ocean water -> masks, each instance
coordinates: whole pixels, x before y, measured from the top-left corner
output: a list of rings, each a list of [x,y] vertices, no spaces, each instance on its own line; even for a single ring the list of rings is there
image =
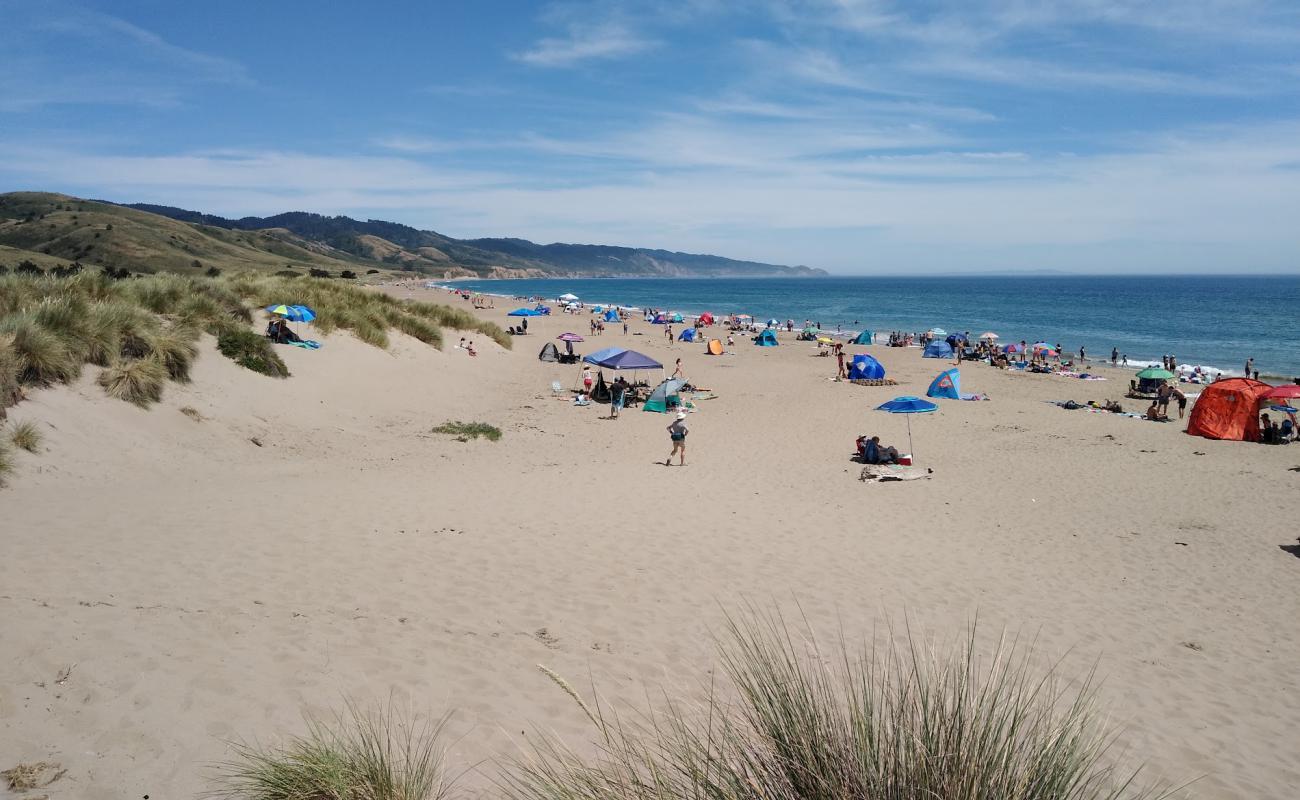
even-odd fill
[[[997,332],[1003,343],[1045,340],[1076,354],[1083,345],[1091,358],[1108,358],[1114,346],[1134,365],[1175,354],[1180,364],[1200,364],[1239,374],[1252,356],[1261,375],[1290,378],[1300,372],[1300,276],[983,276],[979,277],[872,277],[668,279],[552,279],[457,281],[448,285],[495,294],[554,297],[570,291],[588,304],[601,302],[693,313],[749,313],[761,322],[770,318],[820,321],[823,330],[921,331],[937,326],[951,332]]]

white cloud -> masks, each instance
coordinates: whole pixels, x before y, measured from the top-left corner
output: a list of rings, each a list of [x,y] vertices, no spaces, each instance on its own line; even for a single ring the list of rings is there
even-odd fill
[[[535,66],[548,67],[569,67],[585,61],[604,59],[620,58],[646,51],[656,46],[657,42],[638,35],[622,23],[608,21],[597,23],[569,23],[566,36],[542,38],[532,47],[514,56],[518,60]]]

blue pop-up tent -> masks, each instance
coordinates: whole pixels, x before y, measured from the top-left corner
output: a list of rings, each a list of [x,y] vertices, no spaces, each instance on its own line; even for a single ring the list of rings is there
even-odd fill
[[[620,318],[617,311],[611,308],[605,312],[604,317],[604,321],[609,322],[618,322]]]
[[[863,330],[849,343],[856,345],[869,345],[873,344],[874,333],[869,330]]]
[[[758,336],[754,337],[753,342],[755,345],[767,347],[772,346],[778,346],[779,343],[773,330],[769,328],[762,331]]]
[[[687,328],[682,330],[678,337],[679,341],[694,342],[696,339],[696,328]]]
[[[927,391],[927,396],[936,398],[955,399],[961,399],[960,390],[960,377],[958,369],[952,368],[940,373],[932,382]]]
[[[652,319],[652,324],[666,324],[670,321],[666,316],[662,314],[658,314]]]
[[[882,364],[872,356],[865,354],[854,354],[849,375],[851,380],[879,380],[884,378],[886,373]]]
[[[923,358],[949,358],[953,357],[953,349],[947,342],[936,340],[927,345],[923,353]]]

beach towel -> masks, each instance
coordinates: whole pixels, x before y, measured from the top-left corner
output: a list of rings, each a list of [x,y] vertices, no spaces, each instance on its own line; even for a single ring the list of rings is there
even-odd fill
[[[291,342],[287,342],[287,344],[309,350],[316,350],[321,348],[322,346],[320,342],[313,340],[300,340],[302,341]]]
[[[866,482],[881,482],[904,481],[927,479],[931,476],[933,470],[921,467],[892,464],[864,465],[860,474],[860,480]]]

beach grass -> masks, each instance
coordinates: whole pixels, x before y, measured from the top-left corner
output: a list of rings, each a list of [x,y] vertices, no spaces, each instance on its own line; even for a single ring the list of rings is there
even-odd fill
[[[658,800],[769,798],[878,798],[885,800],[924,798],[997,798],[1001,800],[1113,800],[1158,796],[1137,786],[1136,775],[1119,773],[1107,760],[1114,735],[1100,723],[1092,674],[1070,681],[1050,670],[1043,674],[1031,669],[1032,653],[1003,639],[989,658],[978,657],[975,632],[953,647],[929,649],[913,638],[899,648],[821,651],[812,638],[794,634],[778,616],[756,616],[732,622],[720,658],[724,680],[697,703],[669,697],[659,706],[626,719],[598,701],[579,701],[595,725],[597,756],[584,756],[549,737],[507,767],[502,787],[512,800],[572,800],[579,798]]]
[[[76,380],[86,365],[104,368],[98,382],[114,396],[147,406],[161,396],[154,367],[161,364],[166,381],[187,382],[204,333],[217,337],[219,350],[246,368],[269,375],[287,376],[289,372],[271,344],[250,327],[258,309],[276,303],[308,305],[316,311],[315,328],[324,333],[345,329],[364,342],[381,348],[389,346],[389,331],[395,329],[435,347],[442,347],[444,326],[482,333],[509,349],[512,341],[498,325],[479,320],[463,310],[430,303],[405,302],[343,281],[253,273],[189,275],[162,273],[122,278],[103,272],[83,271],[73,275],[0,274],[0,412],[22,399],[24,386],[47,386]]]
[[[15,465],[14,456],[11,448],[8,442],[0,440],[0,487],[5,486],[7,477],[14,471]]]
[[[38,427],[30,421],[12,423],[8,432],[9,441],[15,447],[33,453],[37,452],[43,439],[43,435]]]
[[[272,377],[282,378],[290,376],[289,370],[275,350],[270,340],[246,328],[232,327],[222,331],[218,336],[217,343],[218,350],[225,356],[246,369]]]
[[[154,355],[142,358],[124,359],[115,362],[102,370],[97,378],[97,382],[108,396],[126,401],[141,407],[146,407],[161,400],[168,375],[167,369],[161,359]]]
[[[233,744],[233,759],[217,767],[212,797],[227,800],[437,800],[446,796],[451,788],[443,773],[442,754],[438,741],[442,723],[415,723],[410,716],[399,716],[391,710],[363,710],[349,702],[346,713],[328,721],[309,717],[306,732],[277,746]]]
[[[460,441],[467,441],[480,438],[485,438],[493,442],[498,441],[502,435],[500,429],[489,424],[478,422],[468,422],[451,421],[432,428],[433,433],[452,435]]]

